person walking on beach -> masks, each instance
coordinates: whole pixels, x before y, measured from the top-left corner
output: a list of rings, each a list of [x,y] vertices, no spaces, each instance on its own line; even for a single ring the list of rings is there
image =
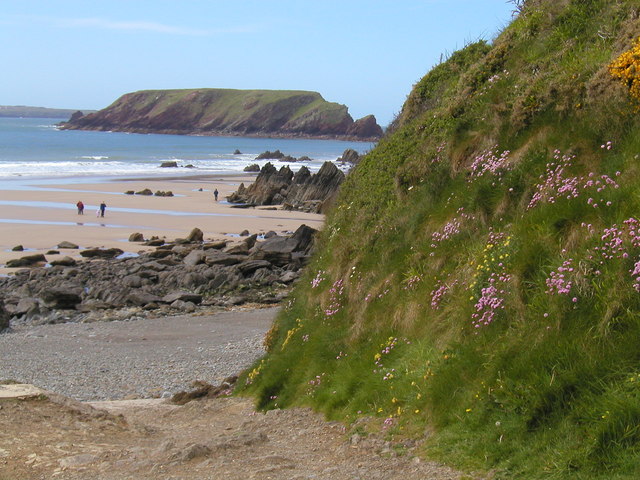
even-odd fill
[[[78,201],[76,205],[77,207],[77,211],[78,215],[83,215],[84,207],[84,205],[82,201]]]
[[[100,204],[99,209],[100,213],[100,217],[104,217],[106,208],[107,206],[105,202],[104,201]]]
[[[217,203],[218,200],[218,196],[219,192],[218,192],[217,188],[215,188],[213,194],[214,194],[214,198]]]

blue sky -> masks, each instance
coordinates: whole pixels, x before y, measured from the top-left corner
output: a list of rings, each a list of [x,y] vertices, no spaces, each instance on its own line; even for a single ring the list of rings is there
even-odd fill
[[[510,22],[514,5],[506,0],[271,0],[170,0],[117,0],[101,1],[73,0],[1,0],[0,7],[0,105],[25,105],[65,108],[101,109],[124,93],[147,89],[214,87],[218,88],[310,90],[320,92],[326,100],[345,104],[355,119],[374,113],[381,125],[386,125],[400,109],[412,87],[441,57],[479,39],[490,40]]]

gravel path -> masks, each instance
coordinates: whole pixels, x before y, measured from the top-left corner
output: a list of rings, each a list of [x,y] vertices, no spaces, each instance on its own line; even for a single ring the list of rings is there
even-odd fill
[[[226,377],[237,373],[263,354],[262,340],[277,312],[277,308],[224,312],[200,316],[193,315],[122,321],[31,326],[16,326],[10,331],[0,335],[0,380],[9,379],[31,384],[79,400],[110,400],[139,397],[145,398],[167,396],[182,390],[189,390],[192,381],[201,380],[216,384]]]

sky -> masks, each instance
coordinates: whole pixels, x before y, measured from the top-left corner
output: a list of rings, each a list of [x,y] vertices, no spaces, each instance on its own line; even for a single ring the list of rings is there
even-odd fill
[[[102,109],[123,94],[137,90],[187,88],[219,88],[317,91],[328,101],[346,105],[354,120],[373,113],[381,125],[387,125],[400,110],[413,85],[443,58],[469,43],[482,39],[490,41],[511,22],[514,4],[506,0],[148,0],[0,0],[0,105],[21,105],[77,109]]]

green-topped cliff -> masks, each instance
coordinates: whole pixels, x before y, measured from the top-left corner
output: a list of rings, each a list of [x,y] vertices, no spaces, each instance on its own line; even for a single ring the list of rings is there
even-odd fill
[[[372,114],[354,122],[345,105],[325,101],[317,92],[273,90],[193,89],[178,90],[149,90],[125,94],[108,107],[95,113],[72,119],[62,126],[67,129],[78,129],[143,133],[197,134],[202,135],[248,135],[263,136],[349,138],[364,140],[373,140],[381,137],[382,131]]]
[[[241,377],[244,392],[256,396],[259,407],[268,409],[307,404],[347,423],[350,434],[378,433],[390,440],[396,453],[435,457],[469,471],[493,472],[492,478],[536,478],[627,479],[640,478],[640,134],[640,4],[634,0],[532,0],[513,2],[519,14],[492,43],[471,43],[432,70],[416,84],[389,132],[344,180],[339,200],[329,216],[314,259],[267,338],[268,354]]]

